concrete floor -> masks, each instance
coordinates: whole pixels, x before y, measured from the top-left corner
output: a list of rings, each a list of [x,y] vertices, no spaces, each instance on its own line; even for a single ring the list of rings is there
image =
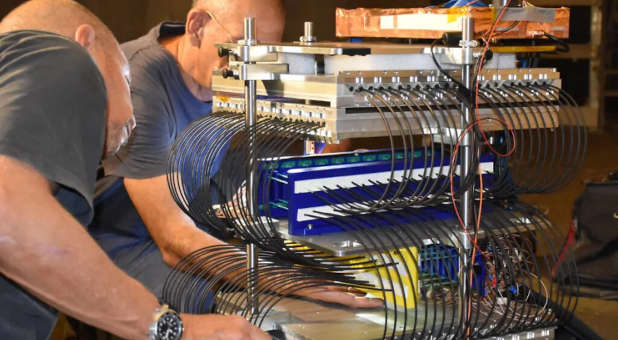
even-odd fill
[[[576,315],[602,337],[606,340],[618,340],[618,301],[607,301],[598,299],[586,298],[580,298],[578,301],[578,305],[576,311]]]

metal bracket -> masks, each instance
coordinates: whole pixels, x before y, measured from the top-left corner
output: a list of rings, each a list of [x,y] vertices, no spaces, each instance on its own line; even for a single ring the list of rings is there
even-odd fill
[[[480,49],[478,50],[472,50],[468,58],[465,51],[475,48],[471,42],[463,44],[467,47],[441,47],[437,46],[433,48],[434,54],[436,58],[441,64],[452,65],[459,65],[457,66],[473,64],[474,63],[473,59],[480,57],[481,53]],[[431,47],[427,47],[423,49],[423,53],[427,54],[431,54]]]
[[[475,48],[479,46],[479,42],[475,40],[460,40],[459,45],[460,47],[465,48]]]
[[[243,63],[238,65],[239,69],[238,75],[240,80],[275,80],[279,79],[279,74],[287,74],[289,71],[289,64],[251,64]]]

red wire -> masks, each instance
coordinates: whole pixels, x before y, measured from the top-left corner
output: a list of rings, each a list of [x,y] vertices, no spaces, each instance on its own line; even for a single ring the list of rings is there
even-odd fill
[[[476,253],[478,241],[478,234],[480,227],[480,223],[482,214],[483,198],[483,184],[482,169],[480,163],[478,167],[479,177],[479,187],[480,191],[479,200],[479,208],[476,226],[475,230],[474,245],[471,258],[472,264],[470,267],[469,276],[469,287],[473,287],[473,271]],[[470,320],[471,316],[471,303],[472,297],[469,293],[468,298],[468,315],[467,319]],[[489,261],[488,255],[482,252],[480,253],[483,254],[487,261]],[[470,327],[467,327],[467,336],[470,337]],[[496,271],[494,266],[494,276],[496,275]]]
[[[494,119],[506,124],[506,123],[497,118],[492,118],[488,117],[476,121],[465,129],[459,138],[454,150],[452,159],[451,160],[451,168],[449,172],[449,176],[451,196],[453,207],[459,222],[469,240],[472,242],[473,246],[471,261],[473,261],[469,272],[469,286],[472,287],[473,283],[473,266],[477,250],[489,261],[488,255],[481,251],[478,246],[478,234],[480,227],[482,213],[483,199],[483,191],[484,191],[481,165],[478,166],[479,184],[480,193],[479,200],[479,209],[475,229],[475,235],[473,240],[459,212],[455,199],[453,175],[456,161],[463,138],[477,125],[478,125],[484,120],[490,120]],[[471,294],[468,297],[468,321],[471,316]],[[470,327],[466,327],[467,337],[468,339],[470,335]],[[460,179],[462,175],[461,171],[463,164],[460,164]],[[494,277],[497,275],[494,267]],[[512,135],[514,136],[513,130],[510,130]]]
[[[513,154],[516,149],[516,138],[512,127],[500,119],[494,118],[486,118],[480,119],[479,108],[479,79],[483,66],[484,61],[497,27],[507,9],[513,0],[509,0],[506,5],[502,8],[496,20],[492,26],[485,44],[483,52],[479,60],[479,65],[476,76],[475,89],[475,111],[474,109],[475,121],[465,129],[457,142],[451,162],[451,170],[449,176],[452,202],[455,213],[468,238],[472,242],[473,247],[469,277],[469,286],[472,287],[473,283],[473,268],[477,249],[489,262],[488,255],[481,251],[478,246],[478,234],[482,217],[483,195],[484,188],[483,185],[482,170],[480,164],[478,169],[479,175],[479,187],[480,191],[479,198],[479,209],[476,223],[474,240],[472,240],[467,227],[461,217],[455,200],[453,178],[455,160],[458,154],[463,138],[474,126],[479,125],[479,130],[485,143],[494,154],[500,157],[507,157]],[[513,138],[513,146],[507,153],[500,153],[491,145],[480,121],[494,119],[499,121],[507,127]],[[470,319],[471,315],[471,294],[468,297],[468,307],[467,318]],[[469,340],[471,330],[469,323],[466,329],[466,336]],[[494,266],[494,280],[496,276],[496,271]],[[460,169],[464,165],[462,163]]]
[[[455,200],[454,183],[454,172],[456,161],[463,138],[477,125],[486,120],[495,120],[507,126],[509,125],[504,121],[498,118],[491,117],[487,117],[475,121],[465,129],[460,136],[456,144],[451,161],[451,167],[449,173],[449,177],[451,197],[455,213],[460,224],[464,230],[466,237],[473,243],[472,261],[475,261],[476,252],[477,250],[482,254],[486,261],[490,261],[488,255],[480,250],[478,246],[478,233],[480,229],[481,218],[482,216],[483,196],[484,186],[483,188],[482,170],[480,164],[478,169],[479,175],[480,194],[479,209],[475,229],[475,235],[473,240],[460,214]],[[469,275],[470,279],[469,284],[472,288],[473,280],[473,265],[471,265]],[[513,147],[513,151],[516,147],[514,130],[509,128],[509,132],[511,133],[514,142]],[[471,308],[469,306],[468,310],[468,320],[471,315]],[[469,339],[470,333],[470,327],[467,327],[467,336]],[[497,274],[494,266],[494,270],[493,274],[495,279]],[[468,297],[469,301],[468,306],[471,305],[471,295]],[[463,164],[461,164],[460,169],[462,168]]]
[[[507,9],[513,0],[509,0],[507,4],[502,8],[499,14],[491,28],[487,39],[485,42],[485,46],[479,61],[479,66],[477,72],[475,86],[475,119],[478,120],[479,118],[479,82],[478,80],[480,76],[485,58],[490,46],[491,39],[493,38],[498,23],[502,18]],[[478,126],[484,141],[488,146],[492,153],[502,157],[507,157],[513,154],[515,150],[515,146],[508,152],[504,154],[497,151],[489,142],[484,129],[480,126]],[[510,131],[513,128],[507,125]]]
[[[494,117],[486,117],[475,121],[466,128],[460,136],[457,142],[451,158],[451,165],[456,164],[456,161],[463,138],[477,125],[484,121],[493,120],[497,121],[507,126],[508,126],[506,122],[501,119]],[[455,213],[459,222],[462,227],[466,232],[470,241],[472,241],[472,239],[468,232],[465,224],[460,214],[455,200],[454,181],[454,166],[451,166],[449,173],[450,190],[451,194],[451,199]],[[513,129],[509,129],[510,132],[513,138],[515,137]],[[514,141],[513,148],[516,148],[516,143]]]

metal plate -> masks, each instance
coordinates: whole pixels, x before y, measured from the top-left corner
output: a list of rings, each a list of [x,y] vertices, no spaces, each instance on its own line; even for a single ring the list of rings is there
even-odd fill
[[[364,246],[351,233],[345,232],[306,236],[300,235],[293,235],[289,233],[287,220],[281,219],[279,222],[279,233],[282,238],[293,241],[338,257],[343,257],[353,255],[364,255],[375,250],[368,245]],[[452,231],[448,235],[441,239],[429,238],[422,240],[423,244],[411,245],[409,246],[419,246],[439,242],[450,245],[461,245],[468,242],[468,236],[454,220],[451,224]],[[528,233],[535,230],[535,226],[528,220],[523,218],[519,221],[513,221],[513,225],[506,228],[495,228],[493,231],[501,233]],[[390,245],[389,237],[382,233],[377,235],[385,240]],[[421,224],[414,227],[420,230],[423,228],[432,228]],[[478,234],[481,239],[484,235],[482,229]],[[486,215],[491,215],[491,212]]]
[[[259,315],[264,320],[260,326],[266,331],[274,329],[280,330],[285,336],[278,339],[293,340],[366,340],[382,339],[384,332],[384,310],[380,308],[376,309],[353,309],[329,304],[319,303],[299,298],[282,298],[267,315]],[[449,320],[452,316],[442,314],[442,307],[424,307],[420,305],[416,308],[407,312],[407,325],[414,324],[415,317],[417,325],[428,324],[428,331],[434,335],[434,339],[450,339],[446,331],[450,328],[445,324],[439,324],[444,320]],[[535,330],[486,338],[488,340],[554,340],[554,328],[543,328]],[[398,312],[399,325],[395,325],[399,331],[404,317],[403,312]],[[390,334],[394,325],[391,322],[387,328]],[[436,321],[433,332],[431,329],[434,317]],[[246,299],[240,298],[236,300],[242,304]],[[388,313],[393,316],[394,310]],[[444,332],[438,333],[441,328]],[[411,336],[408,332],[407,337]]]

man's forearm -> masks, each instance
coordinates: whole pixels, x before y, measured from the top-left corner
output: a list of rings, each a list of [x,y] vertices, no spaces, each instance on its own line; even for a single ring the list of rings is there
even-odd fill
[[[179,260],[192,252],[209,246],[226,244],[197,228],[190,218],[176,205],[168,189],[166,175],[153,178],[143,179],[125,179],[125,186],[133,202],[154,240],[160,248],[165,261],[170,265],[174,265]],[[318,287],[314,289],[305,289],[294,293],[303,296],[308,296],[326,302],[333,302],[355,307],[375,307],[381,305],[381,301],[372,299],[360,298],[346,292],[339,291],[330,287],[322,288]],[[234,280],[245,271],[246,256],[240,251],[235,264],[228,263],[226,268],[222,268],[225,272],[223,279]],[[266,283],[274,281],[272,277],[263,279]],[[226,270],[230,268],[239,268],[235,270]]]
[[[209,246],[226,244],[198,228],[190,217],[183,212],[174,201],[168,187],[166,175],[162,175],[154,178],[138,179],[125,178],[124,183],[127,191],[133,203],[154,241],[160,249],[164,260],[168,265],[173,266],[182,258],[194,251]]]
[[[32,169],[0,156],[0,272],[43,301],[72,316],[125,338],[146,339],[153,312],[158,304],[156,298],[142,285],[125,274],[113,264],[80,224],[59,204],[51,194],[46,180]]]
[[[163,240],[159,239],[158,245],[160,246],[164,260],[168,265],[173,266],[184,257],[195,251],[206,247],[218,245],[225,245],[226,243],[210,235],[204,231],[198,228],[193,223],[177,223],[170,219],[167,237]]]

